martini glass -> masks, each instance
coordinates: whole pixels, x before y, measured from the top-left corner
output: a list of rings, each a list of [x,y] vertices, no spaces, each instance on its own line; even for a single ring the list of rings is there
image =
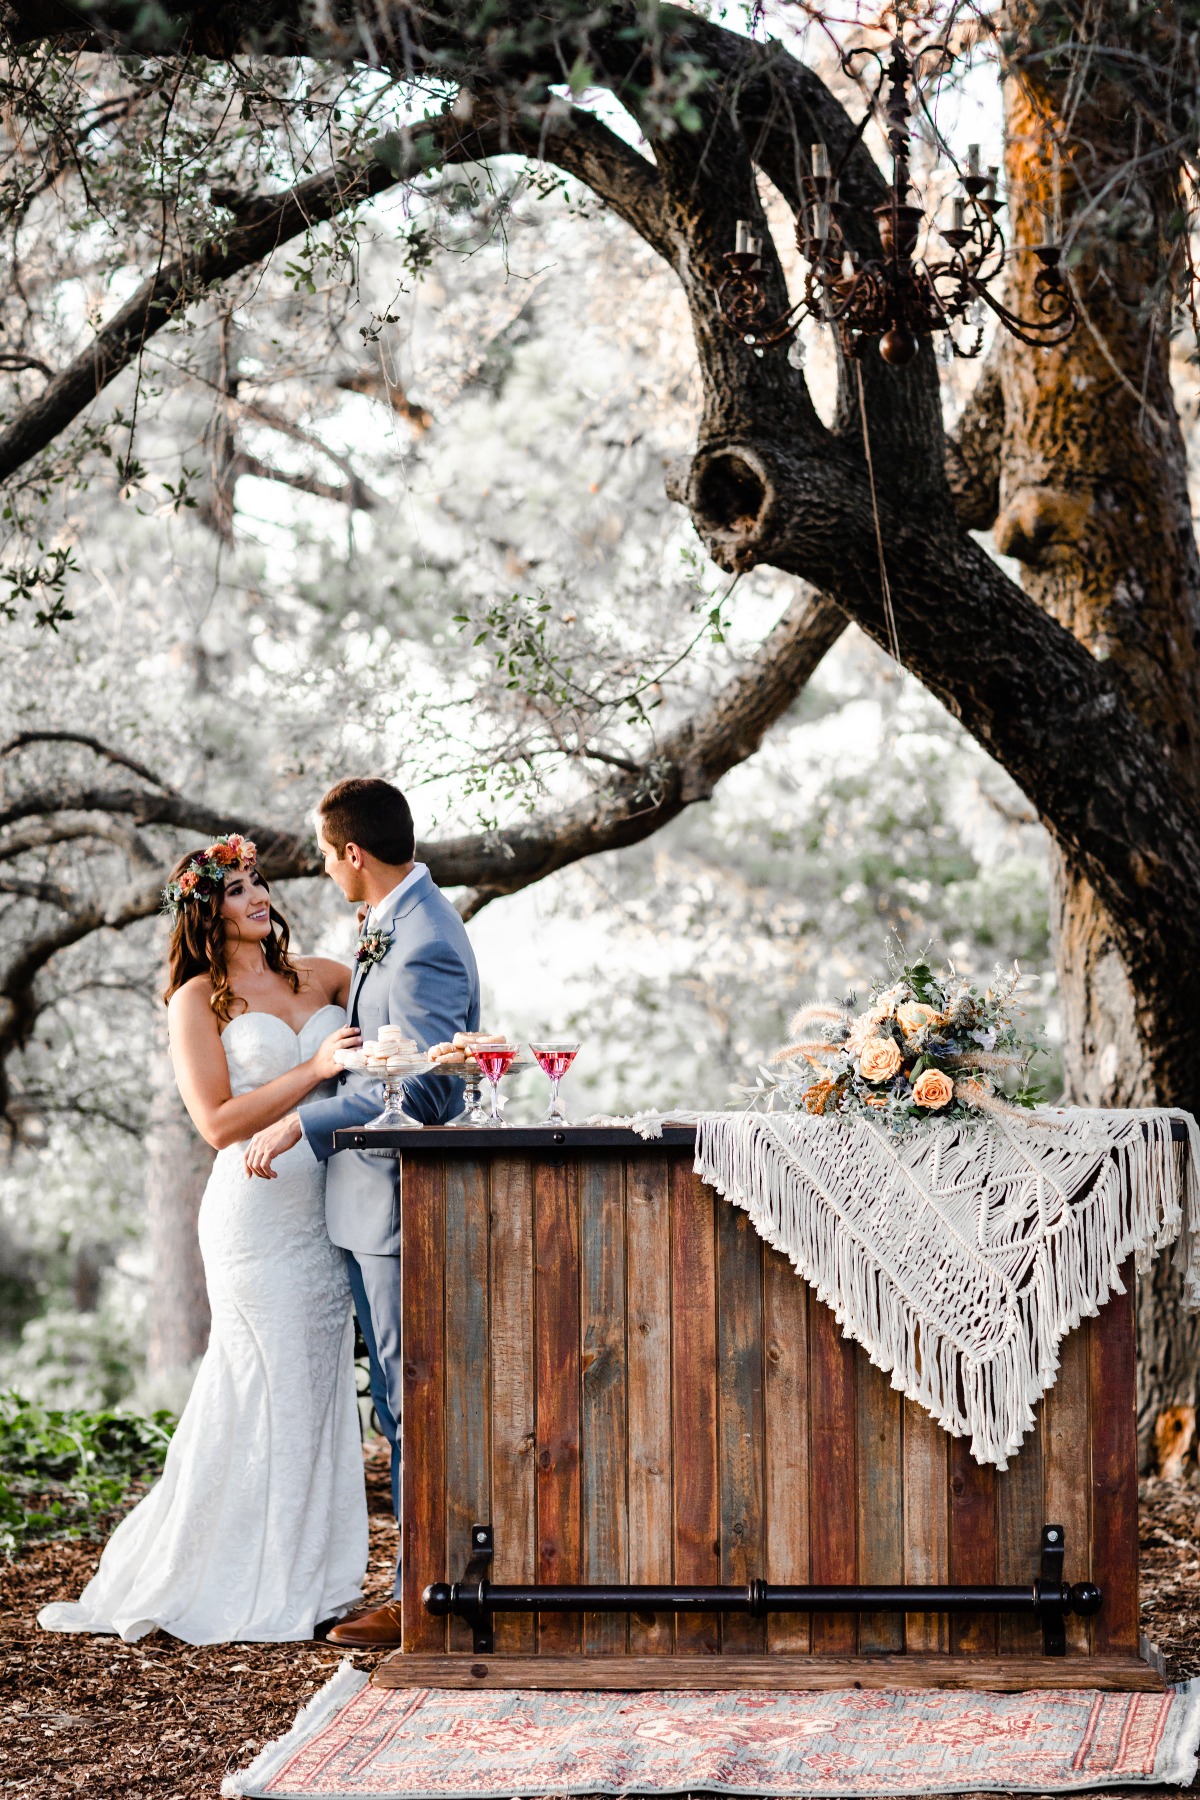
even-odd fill
[[[487,1122],[492,1128],[507,1128],[507,1123],[501,1116],[498,1105],[498,1084],[517,1056],[519,1046],[510,1044],[476,1046],[473,1052],[474,1057],[491,1088],[491,1112]]]
[[[550,1106],[543,1122],[549,1124],[564,1124],[569,1123],[559,1097],[559,1087],[561,1080],[574,1061],[580,1047],[579,1043],[555,1040],[530,1043],[530,1049],[538,1064],[549,1079],[551,1086]]]

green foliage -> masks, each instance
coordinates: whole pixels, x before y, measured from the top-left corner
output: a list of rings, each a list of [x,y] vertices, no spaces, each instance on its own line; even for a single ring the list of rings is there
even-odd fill
[[[13,1559],[31,1542],[95,1535],[134,1489],[158,1476],[176,1423],[170,1412],[158,1411],[151,1419],[118,1411],[54,1410],[29,1402],[12,1391],[0,1394],[0,1550]]]
[[[8,595],[0,598],[0,617],[15,621],[19,603],[32,601],[39,594],[44,596],[43,603],[35,609],[34,619],[37,626],[54,630],[76,616],[66,605],[65,594],[68,575],[79,569],[70,549],[56,548],[46,553],[40,561],[14,563],[0,570],[0,577],[7,585]],[[39,541],[37,550],[44,551],[44,545]]]

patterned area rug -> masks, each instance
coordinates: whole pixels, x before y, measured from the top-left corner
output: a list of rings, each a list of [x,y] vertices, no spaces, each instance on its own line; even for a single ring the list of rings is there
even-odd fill
[[[1110,1786],[1188,1784],[1195,1774],[1200,1733],[1200,1682],[1159,1694],[1064,1691],[973,1693],[932,1690],[845,1690],[830,1692],[621,1693],[378,1689],[348,1663],[302,1712],[288,1736],[265,1749],[250,1769],[226,1779],[222,1794],[272,1800],[505,1800],[518,1796],[598,1794],[646,1796],[706,1792],[756,1796],[904,1796],[981,1790],[1049,1793]]]

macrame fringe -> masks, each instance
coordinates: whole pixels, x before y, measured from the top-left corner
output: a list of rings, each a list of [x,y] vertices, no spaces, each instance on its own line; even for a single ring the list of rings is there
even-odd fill
[[[867,1120],[832,1121],[771,1114],[705,1114],[698,1117],[695,1172],[748,1214],[762,1237],[784,1254],[897,1389],[927,1409],[949,1433],[969,1437],[973,1457],[1003,1470],[1034,1422],[1034,1407],[1055,1378],[1062,1338],[1124,1287],[1118,1270],[1132,1253],[1140,1271],[1172,1240],[1184,1274],[1184,1304],[1200,1308],[1200,1276],[1194,1252],[1200,1221],[1200,1130],[1189,1114],[1176,1110],[1097,1111],[1073,1109],[1015,1119],[1001,1115],[967,1130],[950,1125],[899,1140]],[[988,1212],[988,1200],[1006,1182],[1010,1193],[1024,1191],[1023,1212],[1010,1201]],[[1187,1128],[1187,1149],[1172,1138],[1173,1120]]]

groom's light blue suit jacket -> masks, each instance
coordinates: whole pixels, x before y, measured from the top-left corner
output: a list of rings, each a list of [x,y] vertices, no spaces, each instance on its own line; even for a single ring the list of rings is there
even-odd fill
[[[478,1029],[480,1013],[479,977],[473,952],[460,916],[424,869],[399,897],[392,911],[376,921],[376,929],[392,931],[392,940],[382,961],[356,969],[350,992],[349,1018],[360,1026],[364,1039],[375,1037],[383,1024],[396,1025],[423,1050],[459,1031]],[[352,1072],[343,1077],[336,1095],[301,1106],[298,1114],[306,1138],[318,1160],[327,1162],[326,1207],[328,1234],[334,1244],[363,1255],[399,1254],[398,1162],[353,1151],[333,1152],[333,1131],[367,1122],[383,1108],[383,1084],[363,1073]],[[462,1083],[431,1075],[405,1083],[405,1111],[425,1124],[437,1124],[454,1115],[461,1103]]]

